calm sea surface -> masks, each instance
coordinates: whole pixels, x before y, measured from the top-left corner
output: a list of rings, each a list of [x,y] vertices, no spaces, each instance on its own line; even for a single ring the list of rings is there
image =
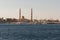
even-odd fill
[[[60,24],[42,24],[44,25],[41,24],[39,25],[0,25],[0,40],[60,40]]]

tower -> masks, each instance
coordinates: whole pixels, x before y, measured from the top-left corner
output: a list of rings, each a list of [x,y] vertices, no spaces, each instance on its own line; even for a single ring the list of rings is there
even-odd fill
[[[33,20],[33,11],[31,7],[31,23]]]
[[[21,7],[19,10],[19,22],[21,22]]]

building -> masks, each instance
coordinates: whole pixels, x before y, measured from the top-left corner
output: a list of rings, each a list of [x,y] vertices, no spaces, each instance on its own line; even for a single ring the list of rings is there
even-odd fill
[[[21,7],[19,10],[19,22],[21,22]]]
[[[31,7],[31,22],[33,22],[33,11]]]

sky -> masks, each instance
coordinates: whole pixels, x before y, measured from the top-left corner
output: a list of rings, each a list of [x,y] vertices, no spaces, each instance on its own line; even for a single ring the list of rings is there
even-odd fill
[[[1,17],[8,18],[17,18],[18,20],[19,15],[18,17],[19,11],[18,13],[19,9],[20,7],[22,11],[22,16],[26,16],[24,17],[30,19],[30,9],[33,8],[33,18],[36,19],[60,19],[60,0],[0,0],[0,19]]]

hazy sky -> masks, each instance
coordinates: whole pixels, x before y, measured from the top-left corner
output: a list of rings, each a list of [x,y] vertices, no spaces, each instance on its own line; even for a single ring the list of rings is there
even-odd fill
[[[36,18],[39,19],[46,19],[44,18],[49,19],[51,18],[56,19],[60,19],[60,0],[0,0],[0,17],[9,18],[7,17],[11,18],[9,17],[14,18],[18,18],[18,9],[21,8],[22,10],[22,15],[26,17],[24,18],[30,18],[30,8],[33,8],[33,12],[35,20]]]

